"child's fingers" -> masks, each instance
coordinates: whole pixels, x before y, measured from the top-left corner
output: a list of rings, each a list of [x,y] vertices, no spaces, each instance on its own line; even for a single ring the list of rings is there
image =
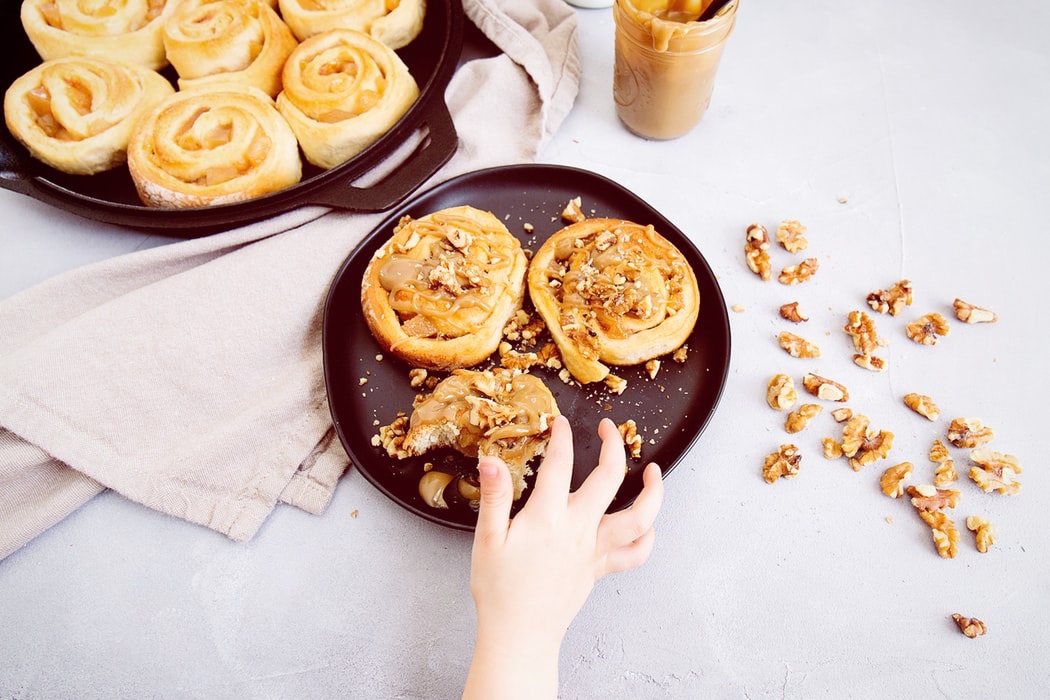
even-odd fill
[[[573,470],[574,452],[571,427],[566,417],[560,415],[554,418],[551,428],[551,435],[542,460],[538,469],[533,491],[526,505],[531,510],[536,510],[542,507],[564,507],[568,496]]]
[[[479,459],[478,469],[479,473],[480,495],[477,525],[475,531],[475,543],[486,542],[494,539],[500,542],[506,536],[513,499],[513,487],[508,467],[500,458],[491,456],[484,456]]]
[[[651,462],[643,473],[643,489],[628,509],[605,516],[599,526],[598,535],[599,548],[611,552],[628,545],[643,537],[652,528],[662,504],[663,494],[663,484],[659,467]]]
[[[626,454],[622,438],[614,423],[607,418],[603,418],[598,425],[598,433],[602,441],[599,458],[599,462],[574,495],[574,501],[579,503],[590,512],[598,514],[604,513],[615,496],[626,474]]]
[[[649,529],[638,538],[627,545],[614,550],[607,554],[603,563],[603,569],[598,572],[598,578],[611,573],[617,573],[638,567],[646,561],[652,552],[655,540],[655,529]]]

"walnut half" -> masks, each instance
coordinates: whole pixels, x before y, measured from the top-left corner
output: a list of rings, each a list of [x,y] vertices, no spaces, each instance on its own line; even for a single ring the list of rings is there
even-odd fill
[[[783,374],[776,374],[769,381],[767,388],[767,402],[770,407],[776,410],[789,410],[794,406],[798,399],[798,395],[793,381],[789,375]]]
[[[792,478],[798,474],[800,468],[801,456],[796,445],[791,444],[782,444],[777,451],[769,454],[764,461],[762,471],[764,480],[768,483],[773,483],[780,478]]]
[[[988,323],[997,321],[997,314],[992,311],[970,304],[960,299],[956,298],[953,303],[953,307],[957,318],[966,323]]]
[[[977,550],[982,553],[986,553],[991,545],[995,543],[996,533],[994,525],[987,519],[977,516],[968,516],[966,520],[966,528],[975,533],[975,542]]]
[[[965,617],[958,613],[953,613],[952,618],[961,633],[971,639],[986,634],[987,630],[986,624],[977,618]]]
[[[807,373],[803,379],[803,386],[810,393],[818,398],[829,401],[844,402],[849,400],[849,392],[845,386],[827,378],[811,373]]]

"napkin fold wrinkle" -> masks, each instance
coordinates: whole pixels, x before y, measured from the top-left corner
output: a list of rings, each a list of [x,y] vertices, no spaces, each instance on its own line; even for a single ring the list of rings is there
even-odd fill
[[[0,302],[0,559],[8,556],[107,488],[159,512],[206,526],[240,542],[255,536],[279,501],[316,514],[324,511],[349,463],[328,414],[321,347],[323,308],[329,284],[348,254],[387,215],[357,214],[309,205],[238,229],[136,252],[73,270]],[[465,14],[503,53],[462,64],[444,93],[461,141],[453,157],[420,190],[466,172],[488,167],[533,161],[572,107],[579,85],[575,11],[560,0],[463,0]]]

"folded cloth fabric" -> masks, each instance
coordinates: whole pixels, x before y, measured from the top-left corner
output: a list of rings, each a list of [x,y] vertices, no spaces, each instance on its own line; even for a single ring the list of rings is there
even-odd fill
[[[319,514],[326,508],[349,461],[331,427],[322,372],[321,325],[328,285],[350,250],[383,218],[383,214],[361,215],[307,206],[260,223],[115,258],[73,270],[0,303],[0,560],[107,488],[151,508],[214,529],[239,542],[253,536],[279,501]],[[463,63],[453,76],[445,94],[461,142],[455,155],[424,187],[481,167],[532,161],[572,107],[579,83],[575,12],[560,0],[463,0],[467,16],[503,53]]]

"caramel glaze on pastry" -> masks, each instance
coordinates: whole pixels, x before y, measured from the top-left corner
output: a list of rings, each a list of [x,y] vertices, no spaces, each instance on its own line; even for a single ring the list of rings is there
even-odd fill
[[[277,99],[278,108],[292,127],[308,161],[322,168],[331,168],[358,154],[385,134],[410,108],[419,96],[419,88],[407,67],[392,49],[358,30],[341,29],[316,35],[302,42],[293,52],[285,64],[282,75],[283,89]]]
[[[5,93],[4,106],[5,119],[11,134],[23,144],[35,158],[58,170],[72,174],[87,175],[111,169],[124,163],[129,140],[138,117],[175,92],[170,83],[157,72],[141,67],[82,57],[70,57],[46,61],[15,80]]]
[[[680,347],[691,334],[699,313],[699,292],[695,274],[680,251],[652,227],[617,219],[591,218],[570,225],[553,234],[534,255],[529,267],[528,286],[532,302],[548,327],[568,371],[583,384],[602,380],[609,374],[609,364],[622,366],[639,364]]]
[[[300,180],[302,168],[295,136],[266,94],[254,87],[219,84],[211,88],[176,92],[141,118],[128,145],[128,167],[140,197],[147,206],[170,208],[198,207],[247,200],[294,185]]]
[[[404,436],[387,442],[388,454],[402,458],[421,455],[431,450],[448,446],[471,458],[493,455],[502,458],[509,467],[514,485],[514,498],[518,499],[526,487],[525,478],[531,471],[529,461],[544,453],[549,439],[552,419],[560,413],[554,396],[538,376],[496,367],[485,371],[459,369],[437,384],[431,393],[417,401],[409,419],[408,428]]]
[[[275,98],[281,89],[281,71],[286,60],[298,43],[291,31],[268,2],[261,0],[179,0],[176,10],[165,20],[163,38],[167,57],[178,74],[179,89],[190,89],[209,82],[227,80],[252,85]]]
[[[143,66],[157,71],[168,64],[163,44],[163,24],[178,0],[36,0],[25,0],[21,7],[21,22],[28,37],[42,59],[47,60],[70,56],[93,56],[113,61]]]
[[[521,306],[524,295],[527,260],[519,242],[493,214],[465,205],[432,213],[417,219],[403,218],[395,228],[392,238],[376,251],[363,276],[361,299],[365,321],[381,347],[413,366],[442,371],[477,365],[497,350],[505,324]]]
[[[401,48],[411,42],[422,30],[425,14],[425,0],[299,0],[279,0],[280,11],[286,22],[300,41],[332,29],[352,29],[364,32],[393,49]]]

